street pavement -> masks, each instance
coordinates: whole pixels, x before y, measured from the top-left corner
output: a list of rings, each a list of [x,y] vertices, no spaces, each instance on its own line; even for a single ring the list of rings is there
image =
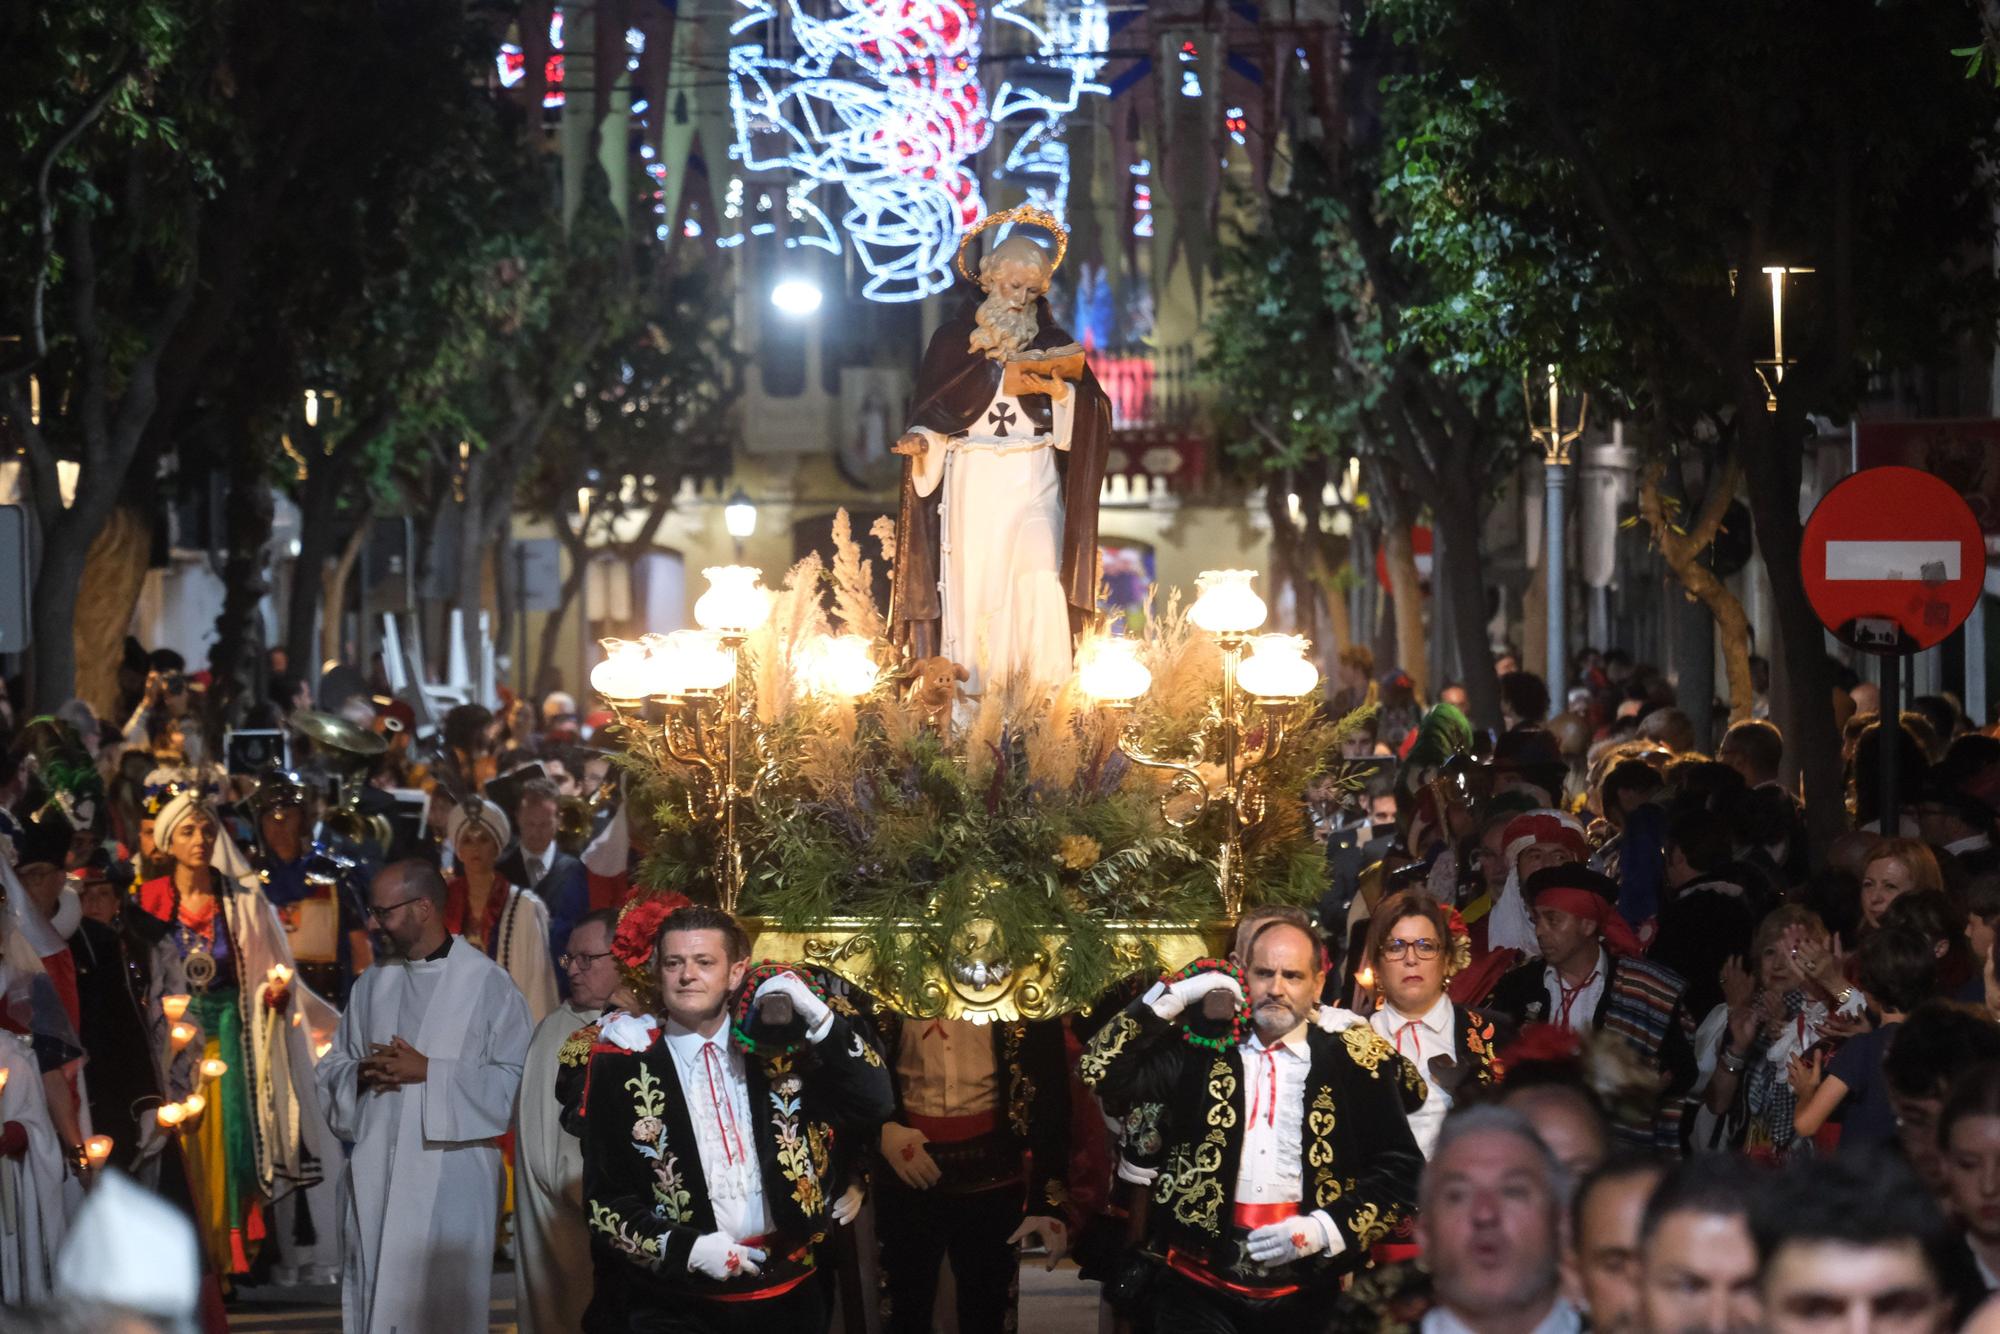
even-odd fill
[[[232,1334],[336,1334],[341,1329],[338,1287],[265,1287],[243,1289],[229,1314]],[[1078,1281],[1074,1265],[1065,1264],[1050,1274],[1035,1260],[1022,1267],[1019,1328],[1027,1334],[1098,1334],[1098,1284]],[[513,1334],[517,1327],[513,1274],[505,1269],[495,1273],[490,1322],[492,1334]]]

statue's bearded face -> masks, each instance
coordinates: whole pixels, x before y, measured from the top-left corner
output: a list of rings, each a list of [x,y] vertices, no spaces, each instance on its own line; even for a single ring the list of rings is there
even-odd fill
[[[1040,261],[993,257],[981,265],[981,285],[988,295],[975,312],[976,329],[970,340],[971,351],[1002,361],[1028,347],[1039,331],[1033,302],[1047,289],[1047,273]]]

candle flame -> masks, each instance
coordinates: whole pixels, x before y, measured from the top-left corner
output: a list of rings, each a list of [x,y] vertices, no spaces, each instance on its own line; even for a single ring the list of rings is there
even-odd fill
[[[193,1041],[198,1031],[193,1024],[183,1021],[174,1023],[170,1031],[170,1037],[175,1050],[183,1048]]]
[[[225,1061],[219,1058],[207,1058],[201,1063],[200,1072],[203,1077],[209,1079],[219,1079],[227,1073],[229,1066]]]
[[[176,1102],[162,1105],[156,1109],[156,1119],[161,1126],[170,1129],[179,1125],[185,1119],[186,1113],[185,1108]]]
[[[169,1021],[176,1022],[182,1019],[191,1001],[191,996],[184,994],[163,995],[161,999],[162,1008]]]
[[[111,1154],[114,1143],[110,1136],[96,1135],[87,1140],[84,1147],[87,1161],[95,1166],[101,1166]]]
[[[198,1116],[206,1109],[206,1099],[201,1093],[191,1093],[182,1103],[181,1105],[187,1117],[192,1118]]]

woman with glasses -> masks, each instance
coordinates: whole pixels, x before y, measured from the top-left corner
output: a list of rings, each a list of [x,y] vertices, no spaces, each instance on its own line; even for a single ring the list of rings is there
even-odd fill
[[[460,935],[507,971],[522,993],[537,1024],[559,1003],[551,952],[549,911],[535,893],[513,885],[495,867],[512,838],[511,823],[497,805],[474,795],[451,809],[447,821],[447,837],[457,863],[458,872],[447,880],[446,925],[451,933]]]
[[[244,864],[200,791],[186,790],[166,803],[154,819],[154,840],[172,861],[167,874],[143,883],[137,897],[145,935],[156,935],[152,1003],[158,1016],[163,995],[186,1009],[159,1039],[169,1062],[166,1081],[182,1117],[176,1130],[161,1126],[162,1135],[177,1134],[185,1151],[209,1264],[226,1275],[247,1272],[264,1237],[284,1232],[268,1210],[281,1197],[320,1182],[321,1165],[337,1150],[326,1135],[313,1080],[313,1044],[329,1038],[337,1019],[330,1007],[297,982],[287,937],[254,872],[228,875],[223,867]],[[194,1035],[176,1034],[183,1023],[193,1025]]]
[[[1368,963],[1373,972],[1378,1003],[1369,1020],[1376,1031],[1419,1070],[1427,1085],[1426,1101],[1409,1116],[1411,1132],[1428,1160],[1455,1094],[1469,1080],[1482,1085],[1496,1081],[1493,1024],[1478,1012],[1457,1005],[1446,994],[1446,983],[1468,960],[1471,942],[1458,914],[1427,894],[1408,890],[1388,899],[1373,913],[1367,947]]]

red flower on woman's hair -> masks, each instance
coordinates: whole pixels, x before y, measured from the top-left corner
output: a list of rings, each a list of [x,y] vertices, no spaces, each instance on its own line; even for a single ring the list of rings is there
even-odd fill
[[[1454,940],[1469,940],[1469,928],[1458,908],[1446,905],[1444,909],[1449,933]]]
[[[674,892],[630,901],[620,917],[610,949],[621,964],[629,968],[643,968],[649,963],[653,954],[660,926],[671,913],[692,902],[685,896]]]

